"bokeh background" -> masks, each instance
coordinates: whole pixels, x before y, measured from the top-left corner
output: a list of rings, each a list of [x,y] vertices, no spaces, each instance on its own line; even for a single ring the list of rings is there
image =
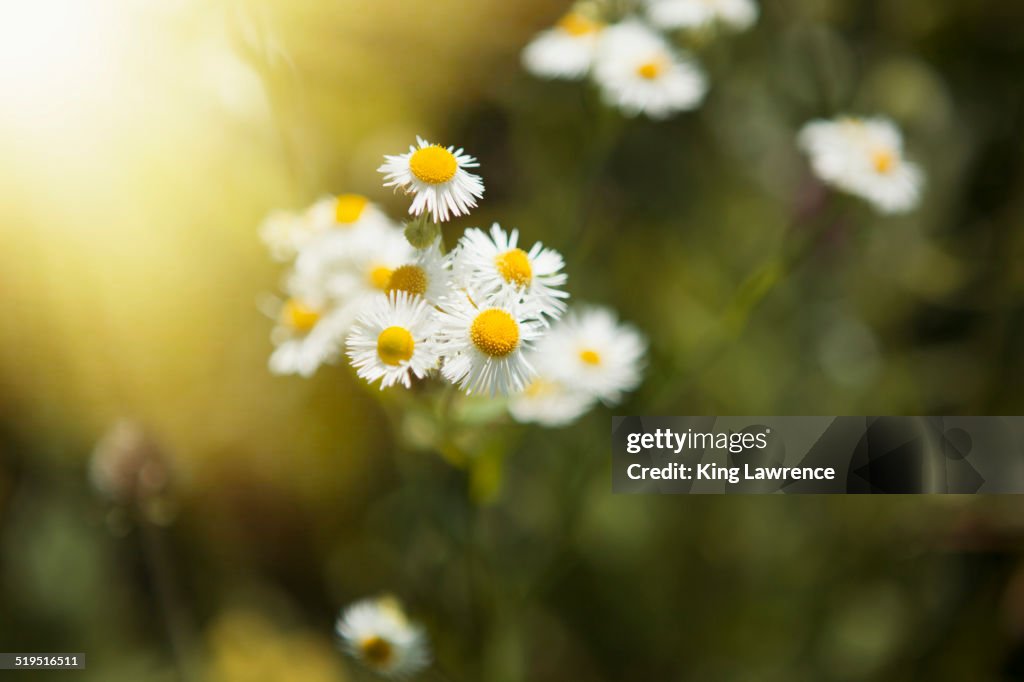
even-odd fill
[[[413,413],[395,421],[345,367],[327,368],[310,381],[268,374],[269,326],[257,304],[281,277],[256,235],[270,209],[303,207],[325,192],[361,191],[400,215],[404,201],[382,188],[376,169],[383,154],[402,151],[418,133],[477,155],[488,190],[481,209],[449,230],[499,221],[565,253],[574,299],[613,305],[652,341],[646,382],[619,414],[1020,414],[1024,376],[1024,5],[1000,0],[765,0],[757,27],[746,34],[693,41],[713,85],[702,109],[661,124],[618,117],[585,85],[532,81],[518,65],[521,46],[568,8],[555,0],[249,0],[39,0],[0,4],[0,650],[88,653],[88,680],[369,680],[337,651],[331,630],[339,608],[360,596],[394,592],[429,630],[438,665],[424,677],[437,680],[1007,680],[1024,678],[1024,508],[1016,498],[620,498],[608,492],[608,408],[597,409],[573,427],[554,431],[507,425],[464,448],[471,461],[450,461],[417,447],[430,420]],[[806,119],[846,112],[890,114],[905,128],[909,155],[929,173],[922,206],[907,217],[883,218],[849,200],[824,246],[737,317],[734,302],[742,283],[790,240],[822,197],[792,139]],[[142,451],[154,496],[112,502],[89,484],[89,460],[103,434],[106,447]]]

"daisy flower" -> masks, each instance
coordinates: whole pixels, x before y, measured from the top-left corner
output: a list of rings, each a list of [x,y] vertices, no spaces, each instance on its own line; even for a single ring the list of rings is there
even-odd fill
[[[558,318],[565,310],[568,293],[561,289],[567,281],[567,275],[562,271],[564,264],[562,256],[555,250],[543,247],[541,243],[535,243],[528,252],[518,247],[518,232],[515,228],[508,234],[496,222],[490,229],[490,236],[476,227],[466,230],[453,257],[457,279],[470,287],[505,300],[522,301],[525,310],[541,317]]]
[[[446,300],[439,315],[439,340],[443,345],[442,375],[468,393],[507,394],[521,391],[535,374],[525,355],[532,341],[539,335],[540,324],[529,320],[518,302],[493,300],[481,291],[455,293]]]
[[[429,213],[435,223],[446,221],[452,216],[467,215],[483,195],[484,186],[480,177],[465,170],[480,166],[475,158],[466,154],[463,150],[432,144],[417,136],[417,145],[411,146],[408,153],[395,156],[385,155],[385,163],[377,170],[385,176],[384,186],[399,188],[415,196],[408,212],[414,215]]]
[[[269,359],[269,369],[276,374],[296,374],[306,377],[312,376],[321,365],[334,362],[340,352],[346,330],[351,322],[351,312],[344,309],[327,310],[292,297],[281,305],[277,324],[270,335],[275,348]]]
[[[641,367],[646,350],[646,340],[634,327],[618,322],[614,313],[608,309],[592,307],[571,312],[551,329],[538,344],[534,356],[541,373],[574,390],[579,391],[607,403],[619,402],[623,393],[638,387],[642,377]]]
[[[508,410],[513,419],[521,423],[536,423],[549,427],[563,426],[572,423],[590,409],[594,402],[592,397],[581,391],[574,390],[560,382],[549,378],[537,376],[522,391],[511,396],[508,405]]]
[[[309,302],[332,302],[337,305],[346,305],[358,302],[371,295],[387,291],[394,271],[402,265],[414,260],[414,251],[405,238],[401,230],[391,225],[370,225],[353,232],[334,230],[326,233],[305,245],[298,255],[288,281],[288,289]]]
[[[430,655],[425,634],[421,628],[409,621],[398,601],[389,597],[362,600],[347,607],[337,621],[336,630],[348,652],[367,667],[377,673],[390,677],[406,677],[421,671],[430,663]]]
[[[699,28],[718,22],[736,30],[745,30],[755,22],[758,16],[758,5],[752,0],[647,0],[647,12],[651,23],[662,29]]]
[[[590,69],[594,59],[604,25],[575,10],[567,14],[553,27],[539,33],[523,50],[522,61],[525,68],[534,75],[543,78],[566,79],[574,80],[582,78]]]
[[[420,380],[438,364],[439,355],[434,341],[435,327],[432,316],[433,310],[423,298],[402,291],[386,296],[377,296],[368,307],[357,319],[347,339],[347,354],[358,375],[370,383],[381,380],[381,390],[400,382],[407,388],[411,387],[410,373]]]
[[[605,101],[631,116],[643,113],[654,119],[664,119],[680,111],[692,109],[700,104],[707,90],[707,83],[704,74],[694,63],[671,47],[661,35],[636,20],[628,20],[606,29],[594,68],[595,79],[602,90]]]
[[[414,260],[403,264],[392,270],[386,292],[405,292],[413,296],[420,296],[433,305],[438,305],[445,296],[451,293],[451,285],[450,260],[441,252],[439,239],[433,245],[425,249],[417,250]]]
[[[923,173],[917,165],[904,159],[902,134],[892,121],[879,117],[867,119],[844,117],[833,121],[817,120],[805,125],[798,135],[798,143],[809,156],[814,173],[827,184],[865,199],[883,213],[891,214],[909,211],[918,204],[924,181]]]
[[[341,194],[343,195],[322,197],[301,213],[278,211],[271,213],[260,228],[260,234],[276,260],[285,261],[294,257],[309,241],[333,228],[343,228],[347,230],[367,229],[391,223],[384,213],[364,196],[355,194]]]

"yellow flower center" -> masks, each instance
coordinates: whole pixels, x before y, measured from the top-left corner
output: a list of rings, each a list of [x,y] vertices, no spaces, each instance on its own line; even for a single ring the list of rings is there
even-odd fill
[[[579,354],[580,360],[586,364],[594,366],[601,364],[602,359],[599,353],[591,349],[583,349]]]
[[[508,312],[498,309],[488,309],[477,315],[470,327],[470,337],[475,346],[482,352],[490,357],[499,358],[506,357],[516,349],[519,343],[519,326]]]
[[[368,273],[368,279],[371,286],[382,291],[387,291],[393,271],[389,267],[379,265],[371,267]]]
[[[640,64],[636,69],[637,75],[646,80],[653,80],[659,77],[664,71],[667,65],[666,59],[660,56]]]
[[[447,182],[453,178],[458,168],[457,162],[453,154],[443,147],[436,145],[421,148],[414,152],[410,159],[410,168],[413,174],[422,182],[435,185]]]
[[[877,173],[883,174],[887,174],[893,170],[896,164],[896,155],[890,150],[884,148],[873,151],[871,157],[872,164]]]
[[[377,668],[386,668],[391,662],[394,655],[394,649],[390,642],[379,636],[374,635],[363,639],[359,644],[359,650],[362,658],[369,666]]]
[[[495,262],[497,269],[506,282],[521,287],[529,285],[532,279],[532,268],[527,255],[522,249],[515,248],[497,256]]]
[[[410,332],[403,327],[393,326],[383,330],[378,337],[377,352],[382,362],[389,365],[399,365],[402,361],[407,361],[412,357],[415,346],[415,342]]]
[[[342,194],[337,197],[335,211],[336,223],[344,225],[350,225],[358,221],[366,207],[368,203],[368,199],[364,196],[353,194]]]
[[[292,329],[299,332],[308,332],[317,324],[320,318],[320,313],[316,310],[295,299],[289,299],[284,305],[281,312],[281,318],[283,323]]]
[[[602,24],[582,14],[574,12],[570,12],[563,17],[557,24],[558,28],[568,34],[575,37],[596,33],[602,28]]]
[[[408,264],[399,267],[392,272],[387,287],[387,292],[402,291],[415,295],[421,295],[425,294],[428,283],[428,279],[424,269],[416,265]]]

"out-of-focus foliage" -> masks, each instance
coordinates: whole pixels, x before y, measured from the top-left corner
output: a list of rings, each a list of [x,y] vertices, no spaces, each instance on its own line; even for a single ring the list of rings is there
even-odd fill
[[[574,300],[609,302],[652,339],[647,381],[617,412],[680,414],[1010,414],[1023,410],[1024,268],[1024,6],[995,0],[780,0],[763,2],[760,20],[748,33],[693,44],[712,81],[705,106],[664,123],[621,119],[584,86],[531,80],[519,66],[519,49],[566,8],[559,2],[342,0],[116,2],[84,15],[73,0],[43,0],[0,8],[0,151],[5,159],[0,190],[0,642],[3,651],[87,651],[89,680],[313,680],[360,679],[332,642],[338,608],[362,596],[395,592],[429,631],[439,674],[454,680],[788,680],[1017,679],[1024,673],[1023,514],[1013,498],[628,498],[609,495],[607,409],[558,432],[511,426],[500,437],[458,441],[449,461],[416,447],[436,426],[428,414],[383,409],[346,367],[328,368],[311,381],[270,377],[268,327],[258,297],[279,284],[255,232],[271,209],[302,207],[324,192],[361,191],[399,215],[405,204],[380,187],[378,162],[420,132],[478,156],[488,191],[479,210],[452,230],[497,220],[566,254]],[[846,112],[894,116],[929,179],[920,210],[902,218],[881,218],[853,199],[832,201],[842,219],[823,247],[739,318],[724,318],[743,282],[800,230],[823,198],[792,138],[806,119]],[[173,471],[173,492],[158,510],[108,502],[89,488],[88,456],[106,428],[125,415],[144,424]]]

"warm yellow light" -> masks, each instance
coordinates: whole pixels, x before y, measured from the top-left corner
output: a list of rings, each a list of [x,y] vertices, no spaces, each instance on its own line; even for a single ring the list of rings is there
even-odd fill
[[[5,110],[12,108],[25,112],[51,108],[54,103],[68,101],[87,93],[97,85],[96,79],[103,76],[114,57],[118,26],[114,3],[83,0],[31,0],[0,3],[0,94]]]

